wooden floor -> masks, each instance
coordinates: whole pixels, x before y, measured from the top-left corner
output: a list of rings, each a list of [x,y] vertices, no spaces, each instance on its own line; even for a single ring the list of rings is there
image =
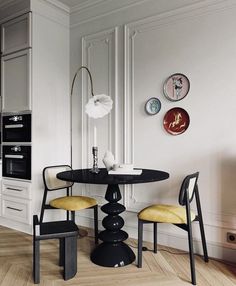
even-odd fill
[[[162,250],[155,254],[150,251],[143,252],[143,269],[138,269],[135,264],[120,268],[106,268],[95,265],[89,260],[89,255],[93,246],[93,239],[88,236],[78,239],[78,271],[76,276],[72,279],[68,281],[64,281],[61,275],[61,269],[58,265],[58,249],[56,240],[41,241],[41,281],[40,285],[55,286],[53,285],[106,286],[144,286],[171,285],[175,286],[186,285],[191,285],[190,280],[189,260],[188,255],[174,249],[159,246]],[[32,236],[2,227],[0,227],[0,286],[13,286],[33,285],[32,274]],[[199,256],[196,255],[197,285],[207,286],[209,285],[220,286],[224,285],[227,286],[236,285],[236,266],[222,263],[212,260],[206,265]],[[135,254],[137,242],[134,240],[128,240],[129,244],[135,246],[134,250]],[[146,243],[147,248],[152,246],[148,243]],[[173,254],[169,252],[179,253],[181,254]]]

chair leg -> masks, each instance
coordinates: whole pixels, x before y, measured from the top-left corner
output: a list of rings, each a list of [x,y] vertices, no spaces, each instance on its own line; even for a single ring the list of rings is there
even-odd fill
[[[198,190],[198,188],[195,192],[197,208],[198,212],[198,217],[200,230],[202,243],[203,250],[204,256],[204,261],[207,262],[209,261],[207,248],[205,234],[203,221],[201,207],[199,195]]]
[[[71,218],[74,223],[75,221],[75,211],[71,211]]]
[[[195,285],[196,285],[196,281],[195,264],[194,258],[193,243],[192,232],[191,225],[189,225],[188,230],[188,236],[189,250],[190,264],[191,272],[191,276],[192,284]]]
[[[199,217],[199,223],[201,235],[202,244],[204,256],[204,261],[207,262],[209,261],[208,253],[207,248],[205,235],[203,222],[201,217],[201,219],[200,219]]]
[[[94,206],[94,228],[95,240],[95,244],[98,244],[98,206],[96,206],[98,205]]]
[[[72,236],[70,237],[65,237],[64,242],[64,267],[63,276],[64,280],[66,280],[70,279],[76,275],[77,271],[77,236]]]
[[[69,211],[66,211],[66,219],[69,220]]]
[[[65,238],[60,238],[59,241],[59,266],[64,266],[65,260]]]
[[[40,241],[35,240],[35,238],[34,237],[33,244],[33,277],[35,285],[40,283]]]
[[[154,240],[153,239],[154,246],[154,253],[157,253],[157,222],[154,222],[153,225],[153,232],[154,238],[153,236]]]
[[[143,236],[143,223],[139,218],[138,220],[138,268],[141,268],[142,266],[142,252]]]
[[[66,214],[66,219],[69,220],[70,218],[70,213],[67,209]],[[66,192],[67,197],[70,195],[69,188],[68,189],[67,187]]]

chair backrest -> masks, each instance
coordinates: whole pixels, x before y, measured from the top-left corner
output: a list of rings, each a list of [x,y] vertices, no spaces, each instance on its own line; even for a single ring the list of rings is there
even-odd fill
[[[198,178],[199,174],[199,172],[197,172],[192,174],[191,174],[185,177],[183,181],[180,189],[179,198],[179,204],[183,206],[184,205],[186,205],[187,192],[188,192],[189,204],[193,200],[195,192],[196,189],[198,188],[197,183]]]
[[[44,184],[46,189],[50,191],[71,187],[73,184],[73,182],[64,181],[59,179],[56,177],[57,173],[65,171],[69,171],[72,170],[70,166],[68,165],[60,165],[56,166],[49,166],[44,168],[43,171],[43,178]]]

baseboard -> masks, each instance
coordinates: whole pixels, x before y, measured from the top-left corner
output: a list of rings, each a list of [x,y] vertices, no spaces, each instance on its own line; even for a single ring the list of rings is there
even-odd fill
[[[32,225],[22,223],[14,221],[1,217],[0,218],[0,225],[1,225],[8,228],[12,229],[29,234],[32,234]]]

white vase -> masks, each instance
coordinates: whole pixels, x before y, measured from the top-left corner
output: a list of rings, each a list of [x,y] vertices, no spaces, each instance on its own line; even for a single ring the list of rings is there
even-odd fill
[[[110,151],[106,151],[102,161],[103,161],[104,164],[107,170],[108,171],[112,169],[114,164],[115,164],[115,161],[114,156]]]

